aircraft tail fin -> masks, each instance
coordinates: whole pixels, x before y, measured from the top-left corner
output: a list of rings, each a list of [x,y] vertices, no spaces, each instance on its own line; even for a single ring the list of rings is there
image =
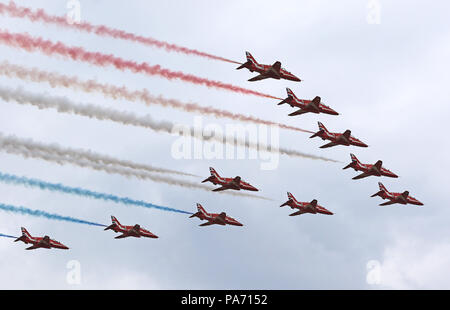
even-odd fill
[[[287,192],[287,195],[290,200],[295,200],[295,197],[289,192]]]
[[[30,238],[31,238],[31,236],[27,230],[23,227],[21,227],[22,235],[23,236]]]
[[[360,163],[359,162],[359,161],[357,157],[353,154],[350,154],[350,155],[352,162]]]
[[[387,192],[389,191],[385,188],[385,186],[380,182],[378,183],[380,190],[380,191]]]
[[[104,229],[105,230],[111,229],[116,226],[120,227],[121,225],[119,221],[118,221],[116,217],[112,216],[111,215],[112,224]]]
[[[256,60],[253,57],[249,52],[246,52],[246,55],[247,61],[236,68],[237,70],[241,69],[246,68],[250,69],[252,65],[253,64],[257,64]]]
[[[246,55],[247,61],[253,64],[258,64],[257,62],[251,54],[247,51],[246,50]]]
[[[287,88],[286,89],[286,90],[288,97],[282,101],[278,103],[278,105],[282,105],[282,104],[290,102],[290,100],[294,99],[298,99],[297,98],[291,89]]]
[[[211,167],[209,168],[211,176],[215,177],[219,177],[219,175],[214,168]]]
[[[197,203],[197,208],[198,212],[204,215],[207,215],[208,214],[205,209],[204,209],[200,203]]]
[[[293,203],[294,198],[295,199],[293,195],[289,192],[287,192],[288,200],[289,201],[287,201],[281,205],[280,206],[280,207],[289,206],[292,201]]]
[[[117,219],[116,217],[112,216],[111,217],[112,223],[115,224],[120,225],[120,223]]]
[[[384,186],[381,182],[377,183],[379,184],[379,188],[380,190],[376,193],[372,195],[371,196],[371,197],[380,196],[384,193],[388,193],[387,189]]]
[[[319,131],[315,133],[311,136],[309,137],[311,138],[315,138],[313,137],[319,136],[324,133],[328,131],[324,125],[320,122],[318,122]]]
[[[318,126],[321,131],[328,132],[328,131],[324,125],[320,122],[318,122]]]
[[[342,169],[346,169],[348,168],[357,166],[360,162],[359,161],[355,155],[354,154],[350,154],[351,160],[352,160],[350,164],[349,164],[345,167]]]
[[[286,90],[288,97],[297,98],[293,91],[289,88],[286,88]]]

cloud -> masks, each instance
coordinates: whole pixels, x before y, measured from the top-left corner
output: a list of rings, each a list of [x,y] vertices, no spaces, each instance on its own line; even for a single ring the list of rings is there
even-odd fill
[[[412,236],[403,235],[397,236],[394,241],[384,249],[383,256],[380,266],[380,283],[381,287],[391,289],[450,289],[450,284],[449,280],[450,276],[450,246],[450,242],[438,241],[434,242],[419,236]]]
[[[322,115],[287,116],[290,110],[269,99],[215,90],[195,85],[54,58],[0,46],[2,59],[15,64],[115,85],[126,85],[132,90],[147,89],[149,93],[166,97],[314,130],[319,119],[331,130],[342,131],[348,128],[371,146],[366,149],[338,147],[325,150],[319,148],[322,142],[291,131],[280,131],[280,145],[347,162],[351,151],[365,162],[372,163],[379,159],[401,177],[395,180],[381,179],[392,191],[408,190],[426,205],[422,208],[406,206],[378,207],[379,200],[368,197],[377,191],[377,178],[352,181],[353,172],[341,169],[345,164],[306,160],[283,156],[276,171],[260,171],[260,160],[176,160],[170,156],[173,137],[138,128],[107,122],[95,122],[82,118],[0,101],[0,132],[78,149],[88,149],[111,156],[192,173],[207,177],[209,165],[215,167],[225,176],[240,176],[261,189],[261,195],[272,197],[278,201],[258,201],[204,191],[198,191],[86,169],[0,153],[0,169],[6,173],[28,176],[157,203],[165,206],[195,211],[195,203],[199,202],[212,212],[224,212],[244,223],[245,227],[198,227],[199,222],[181,215],[140,208],[126,208],[112,203],[0,184],[1,203],[17,205],[103,222],[113,215],[126,225],[138,223],[160,236],[157,240],[128,239],[118,240],[100,228],[51,221],[40,218],[0,213],[0,233],[17,234],[23,225],[35,236],[48,235],[70,246],[70,251],[24,251],[24,245],[0,238],[0,276],[11,280],[0,284],[0,288],[47,288],[76,289],[66,284],[67,261],[78,259],[82,267],[82,288],[180,288],[279,288],[283,289],[334,288],[448,288],[448,221],[449,215],[447,142],[449,52],[448,3],[442,1],[433,6],[423,1],[382,1],[381,25],[367,25],[367,2],[281,1],[272,15],[272,2],[227,1],[211,5],[205,0],[177,3],[163,2],[83,1],[81,9],[81,19],[102,24],[242,61],[246,49],[259,61],[270,64],[279,59],[285,68],[305,80],[301,83],[267,80],[251,84],[246,81],[253,75],[230,64],[150,48],[140,45],[22,20],[0,17],[7,30],[41,37],[142,62],[160,63],[171,70],[178,70],[279,96],[285,96],[285,87],[291,88],[300,98],[311,99],[317,95],[342,114],[337,117]],[[192,113],[153,105],[132,104],[124,98],[106,99],[100,94],[81,92],[0,76],[2,86],[70,98],[77,102],[94,102],[101,107],[126,111],[138,115],[151,114],[175,123],[193,125]],[[286,190],[304,202],[317,198],[320,204],[334,212],[333,216],[308,215],[289,218],[289,210],[277,207],[286,200]],[[366,282],[366,262],[378,259],[383,272],[382,286],[369,286]],[[51,14],[65,15],[64,6],[34,0],[26,6],[43,7]],[[208,120],[223,126],[230,121],[206,116]]]

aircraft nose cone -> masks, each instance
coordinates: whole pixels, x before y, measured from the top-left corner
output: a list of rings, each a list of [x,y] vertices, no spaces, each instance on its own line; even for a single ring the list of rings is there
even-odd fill
[[[259,191],[257,188],[251,185],[248,185],[248,190],[253,191]]]
[[[61,248],[65,250],[68,250],[70,248],[64,245],[63,244]]]
[[[239,222],[238,221],[236,225],[239,226],[245,226],[241,223]]]

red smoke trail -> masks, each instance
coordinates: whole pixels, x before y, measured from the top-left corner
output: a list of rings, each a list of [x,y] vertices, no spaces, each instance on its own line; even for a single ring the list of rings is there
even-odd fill
[[[181,110],[192,113],[200,113],[206,115],[211,115],[217,118],[226,118],[239,121],[270,125],[275,125],[281,128],[310,133],[314,132],[296,127],[257,118],[257,117],[240,114],[214,108],[209,106],[207,107],[201,106],[195,103],[190,103],[184,102],[174,99],[167,99],[161,96],[155,96],[149,93],[146,89],[140,90],[131,90],[126,87],[100,83],[94,80],[83,81],[74,76],[69,76],[45,71],[34,68],[26,68],[3,61],[0,64],[0,75],[19,78],[24,80],[42,83],[48,83],[53,87],[65,87],[88,92],[100,92],[105,96],[116,99],[121,98],[132,102],[141,101],[148,105],[156,104]]]
[[[213,55],[192,49],[161,41],[151,38],[133,34],[122,30],[112,28],[102,25],[93,25],[87,22],[69,24],[65,17],[48,15],[45,11],[41,9],[34,11],[28,8],[17,6],[12,0],[8,5],[0,3],[0,14],[4,14],[6,13],[13,17],[26,18],[34,22],[38,21],[64,27],[77,29],[78,30],[99,35],[136,42],[146,45],[163,49],[169,52],[176,52],[208,58],[237,64],[241,64],[241,63],[218,56]]]
[[[175,72],[157,65],[152,66],[146,63],[138,63],[120,58],[112,55],[103,54],[98,52],[89,52],[80,47],[69,47],[61,42],[54,43],[54,42],[37,37],[32,37],[27,34],[14,33],[10,33],[6,31],[0,31],[0,43],[15,47],[22,48],[30,52],[36,51],[40,51],[49,56],[55,55],[60,55],[74,60],[88,62],[88,63],[104,67],[110,65],[115,67],[120,70],[129,70],[133,72],[146,74],[152,76],[157,75],[170,80],[177,79],[196,84],[223,89],[239,93],[247,94],[274,99],[282,100],[282,98],[275,97],[270,95],[247,89],[221,82],[199,77],[181,72]]]

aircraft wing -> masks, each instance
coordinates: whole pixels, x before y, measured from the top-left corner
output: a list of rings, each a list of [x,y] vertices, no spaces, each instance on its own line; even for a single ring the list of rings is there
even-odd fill
[[[235,180],[232,181],[218,188],[212,190],[215,191],[222,191],[227,189],[231,189],[240,190],[240,188],[239,183],[234,182]]]
[[[351,132],[350,130],[346,130],[342,135],[344,137],[348,140],[348,138],[349,140],[351,136]]]
[[[198,225],[201,226],[207,226],[215,224],[224,225],[226,225],[226,216],[225,212],[222,212],[213,219],[205,223]]]
[[[352,178],[353,180],[354,178],[354,180],[363,178],[367,177],[371,175],[370,173],[365,172],[363,173],[362,173]]]
[[[288,114],[290,116],[300,115],[309,112],[301,109],[298,110],[292,113]]]
[[[266,79],[270,77],[269,75],[265,74],[261,74],[259,75],[254,77],[248,80],[249,81],[256,81]]]
[[[140,230],[140,226],[141,225],[137,224],[135,225],[134,225],[132,229],[135,233],[139,234],[141,229]]]
[[[321,146],[320,148],[327,148],[332,147],[340,144],[335,142],[331,142],[327,144]]]
[[[297,211],[289,215],[290,216],[295,216],[300,215],[306,213],[304,210],[301,210]]]
[[[120,239],[124,238],[129,237],[129,234],[125,233],[122,233],[124,234],[115,237],[115,239]]]
[[[317,207],[316,209],[318,213],[330,215],[334,214],[332,212],[323,207]]]
[[[382,161],[380,160],[378,161],[373,165],[379,170],[381,170],[382,166]]]
[[[42,240],[28,248],[26,248],[26,250],[30,250],[35,249],[42,247],[51,248],[50,239],[48,236],[45,236]]]
[[[222,186],[218,188],[211,190],[216,192],[218,191],[221,191],[226,190],[231,188],[231,187],[227,185],[223,185],[225,186]]]
[[[391,205],[397,203],[397,201],[390,201],[383,203],[378,206],[384,206]]]
[[[271,68],[272,69],[279,74],[281,69],[281,63],[278,61],[274,63]]]
[[[216,218],[215,221],[221,224],[226,224],[226,214],[224,212],[220,213]]]

